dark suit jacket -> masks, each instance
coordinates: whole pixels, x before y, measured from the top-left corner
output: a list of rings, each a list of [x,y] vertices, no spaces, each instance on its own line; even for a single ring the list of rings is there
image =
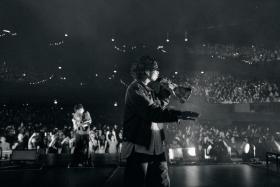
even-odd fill
[[[174,122],[178,120],[177,116],[181,112],[164,108],[162,104],[166,102],[166,97],[164,102],[158,99],[150,88],[146,86],[140,81],[133,81],[128,87],[126,93],[125,100],[125,104],[123,124],[123,133],[124,141],[128,141],[136,144],[144,146],[148,148],[151,140],[151,123],[154,122],[160,123],[161,122]],[[161,129],[161,136],[162,142],[164,139],[164,133]]]

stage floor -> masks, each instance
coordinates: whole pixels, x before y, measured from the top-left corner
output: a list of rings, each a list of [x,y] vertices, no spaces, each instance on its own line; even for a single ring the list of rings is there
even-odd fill
[[[280,177],[269,173],[264,169],[257,168],[247,165],[240,164],[236,165],[229,164],[227,165],[208,165],[186,166],[170,166],[169,170],[171,181],[171,187],[216,187],[220,186],[225,187],[275,187],[280,186]],[[1,186],[22,186],[37,187],[41,186],[45,187],[60,187],[64,186],[75,187],[84,187],[91,186],[102,187],[100,186],[111,187],[122,186],[122,182],[124,170],[124,167],[111,167],[103,168],[99,167],[97,168],[48,168],[40,170],[20,170],[0,171],[0,181]]]

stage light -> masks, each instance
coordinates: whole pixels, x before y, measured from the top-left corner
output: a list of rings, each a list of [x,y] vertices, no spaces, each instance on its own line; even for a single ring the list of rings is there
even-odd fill
[[[204,71],[201,71],[201,74],[204,74]]]
[[[169,159],[172,160],[174,159],[174,153],[173,149],[169,149],[169,154],[168,152],[169,156]]]
[[[211,157],[209,155],[212,148],[212,146],[210,145],[208,145],[207,149],[204,149],[204,158],[206,159],[210,159]]]
[[[166,36],[166,42],[168,43],[170,41],[169,38],[169,33],[167,33]]]
[[[273,141],[278,150],[279,153],[280,151],[280,144],[278,142],[274,140],[275,141]],[[279,135],[279,132],[276,132],[277,135]]]
[[[55,98],[54,103],[56,106],[58,103],[58,102]]]
[[[244,147],[244,153],[248,154],[250,149],[250,146],[247,142]]]
[[[171,161],[182,160],[183,158],[183,149],[181,148],[173,148],[175,149],[170,148],[168,154],[170,162]]]
[[[110,40],[113,42],[115,42],[115,39],[113,38]]]
[[[61,70],[63,68],[60,66],[57,68]]]
[[[116,101],[114,104],[114,107],[118,107],[118,103]]]
[[[117,72],[117,70],[112,71],[116,74]]]
[[[185,36],[184,41],[187,42],[188,40],[188,34],[189,33],[185,32]]]
[[[68,37],[68,34],[66,33],[63,35],[66,37]]]
[[[236,52],[232,55],[235,57],[239,56],[239,54],[240,53]]]
[[[6,30],[8,29],[3,29],[2,31],[10,34],[12,32],[8,30]]]
[[[190,156],[195,157],[196,155],[196,151],[194,147],[188,148],[188,151],[187,151],[189,155]]]
[[[21,75],[24,77],[27,75],[24,73]]]
[[[254,158],[255,158],[256,153],[255,155],[256,147],[252,144],[246,143],[243,149],[242,160],[245,161],[249,161]]]
[[[95,77],[98,77],[98,74],[95,74]]]
[[[176,75],[179,73],[177,71],[173,73]]]

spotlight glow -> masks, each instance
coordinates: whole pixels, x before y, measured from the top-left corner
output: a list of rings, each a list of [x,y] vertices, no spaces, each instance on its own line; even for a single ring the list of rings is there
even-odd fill
[[[3,29],[2,31],[7,33],[11,33],[11,31],[6,29]]]
[[[196,155],[196,151],[194,147],[190,147],[192,148],[188,148],[188,154],[193,157],[197,156]]]
[[[174,159],[174,153],[173,149],[169,149],[169,159],[172,160]]]
[[[250,146],[247,142],[244,147],[244,153],[248,154],[250,149]]]

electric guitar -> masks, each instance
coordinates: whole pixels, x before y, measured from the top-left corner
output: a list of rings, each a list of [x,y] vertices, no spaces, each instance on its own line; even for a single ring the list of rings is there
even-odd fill
[[[88,121],[75,123],[77,124],[77,130],[83,131],[87,131],[90,124],[91,124],[91,120],[88,120]]]
[[[91,119],[86,121],[82,121],[81,117],[80,117],[75,114],[73,114],[72,123],[73,121],[74,130],[77,131],[84,132],[88,130],[89,126],[91,123]]]

